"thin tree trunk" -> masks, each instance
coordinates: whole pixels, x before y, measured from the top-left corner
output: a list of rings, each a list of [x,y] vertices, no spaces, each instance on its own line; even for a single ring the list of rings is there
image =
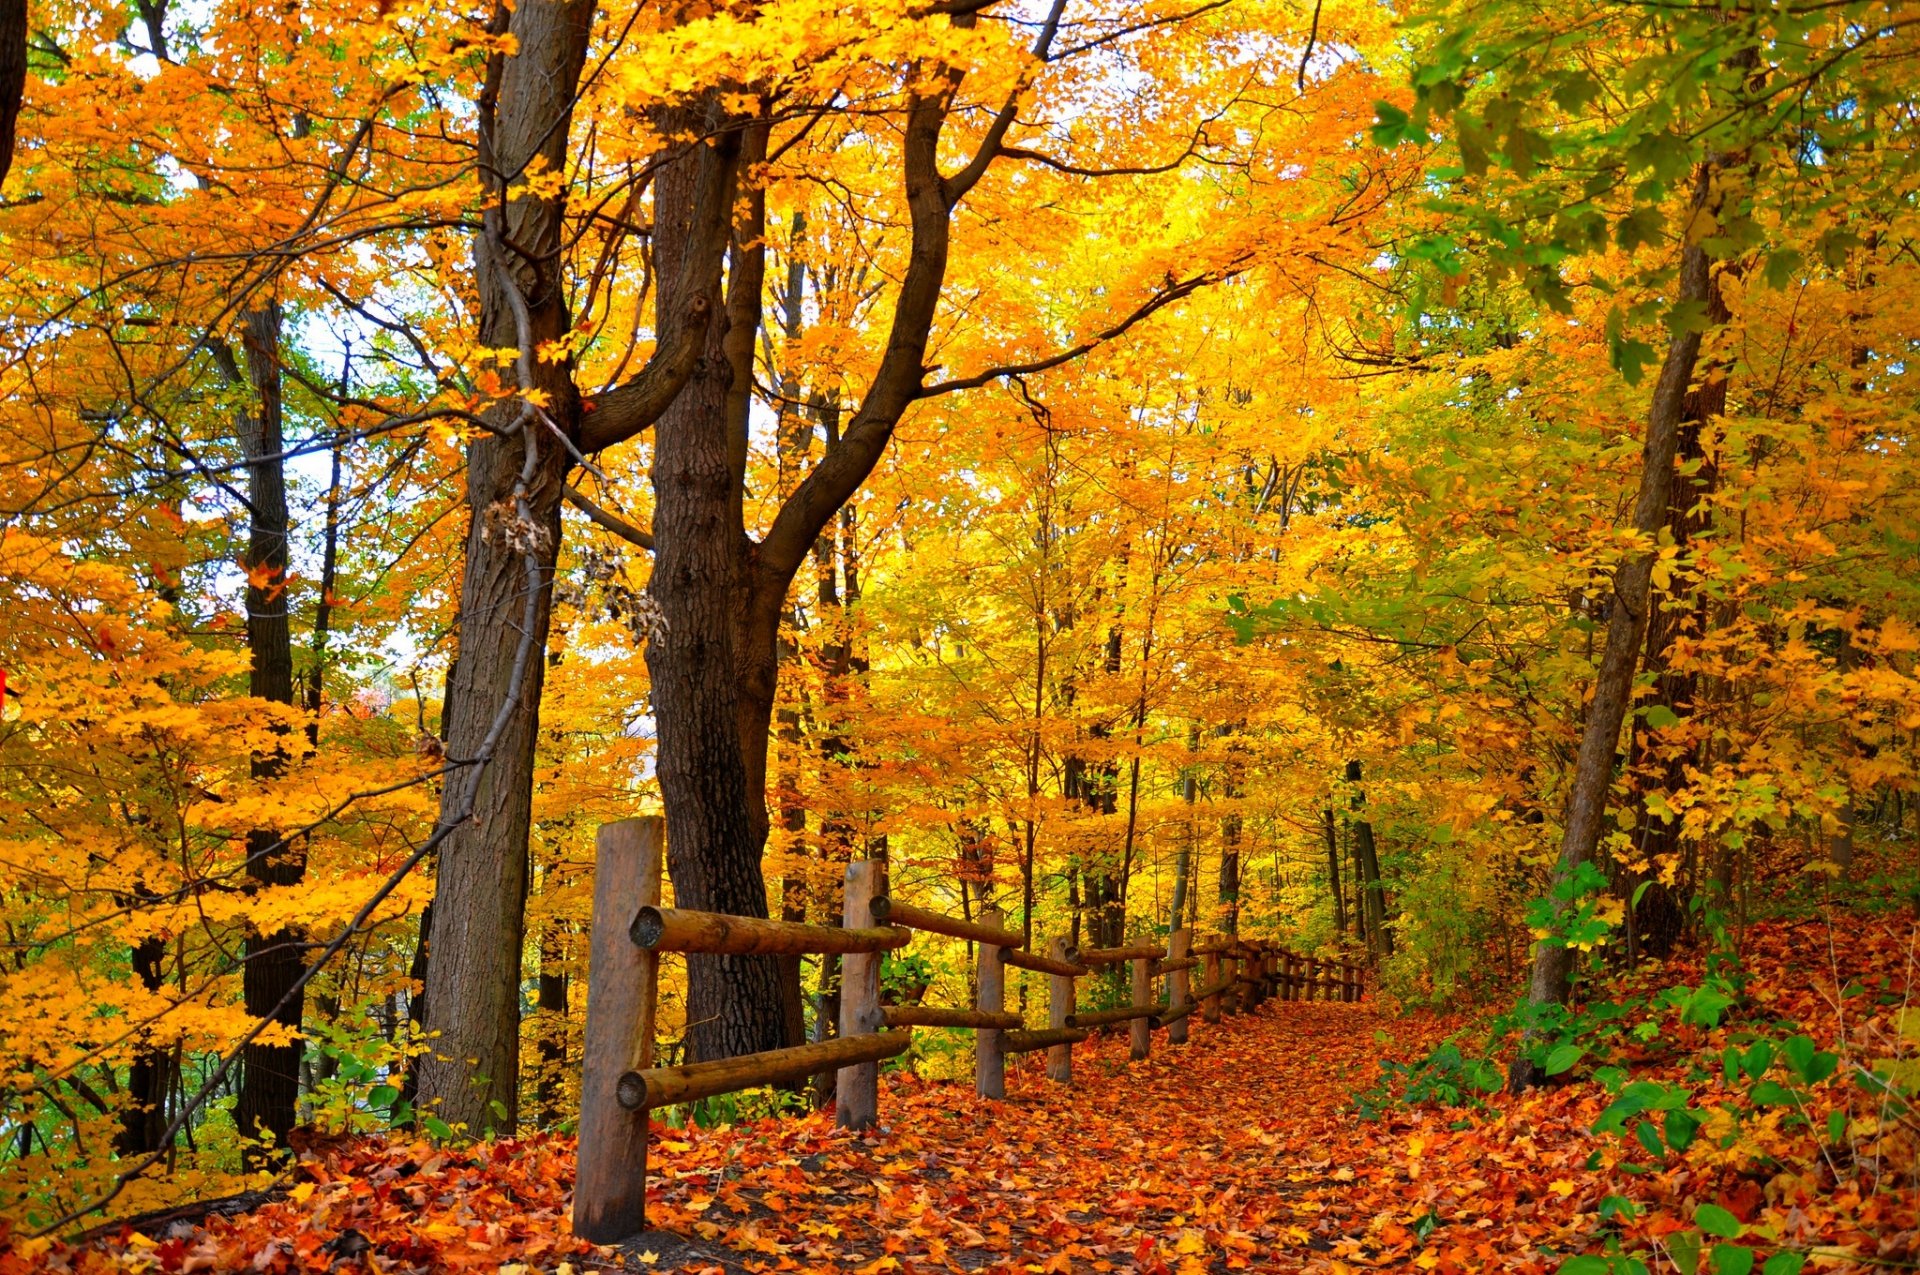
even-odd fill
[[[175,1085],[173,1051],[142,1045],[134,1054],[128,1077],[128,1102],[122,1112],[121,1127],[115,1139],[115,1150],[124,1158],[151,1154],[162,1149],[161,1137],[170,1123],[169,1104]],[[131,954],[132,970],[149,993],[158,992],[164,983],[165,939],[152,935],[134,946]]]
[[[251,410],[241,413],[238,432],[247,462],[249,541],[244,561],[251,695],[277,704],[294,705],[295,695],[287,587],[289,524],[285,482],[280,307],[274,302],[244,315],[243,346],[246,379],[254,396]],[[302,1048],[297,1040],[290,1044],[250,1043],[242,1049],[240,1089],[234,1116],[242,1133],[263,1143],[244,1147],[243,1162],[251,1169],[285,1147],[296,1118]],[[244,941],[243,999],[247,1013],[299,1031],[305,997],[293,990],[303,971],[303,931],[292,926],[261,934],[250,929]],[[305,849],[283,844],[277,829],[256,827],[246,837],[249,890],[297,885],[305,874]],[[287,758],[283,748],[255,756],[252,768],[256,778],[271,779],[284,774]]]
[[[564,1090],[562,1078],[567,1066],[567,1019],[569,1004],[569,982],[564,963],[564,938],[560,923],[549,923],[540,937],[539,951],[540,965],[536,995],[536,1008],[540,1016],[541,1030],[539,1040],[541,1071],[536,1084],[536,1120],[541,1126],[550,1128],[564,1117],[561,1096]]]
[[[1218,879],[1218,902],[1222,918],[1222,929],[1231,935],[1238,932],[1242,881],[1241,866],[1241,842],[1243,830],[1243,818],[1236,806],[1220,819],[1221,849]],[[1222,796],[1227,802],[1237,802],[1243,794],[1239,762],[1231,755],[1233,746],[1229,745],[1229,756],[1223,768]],[[1220,736],[1229,736],[1234,728],[1222,725],[1217,732]]]
[[[1172,931],[1182,928],[1184,916],[1189,906],[1189,879],[1196,833],[1194,810],[1197,792],[1195,765],[1190,761],[1181,773],[1181,792],[1187,810],[1182,838],[1176,861],[1176,876],[1170,908]],[[1198,751],[1199,740],[1198,726],[1189,730],[1188,745],[1190,755]]]
[[[1560,855],[1554,873],[1554,885],[1570,880],[1594,855],[1604,824],[1621,728],[1628,708],[1649,611],[1655,538],[1669,510],[1679,426],[1701,344],[1700,328],[1691,324],[1672,335],[1650,400],[1640,480],[1631,526],[1645,537],[1648,547],[1621,563],[1615,574],[1606,636],[1572,780]],[[1551,937],[1536,944],[1527,999],[1534,1007],[1564,1004],[1569,993],[1571,952]],[[1697,243],[1682,249],[1677,302],[1704,310],[1713,286],[1709,258]],[[1509,1085],[1517,1091],[1538,1083],[1537,1069],[1521,1057],[1510,1068]],[[1713,165],[1701,168],[1692,207],[1696,215],[1707,207]]]
[[[1347,914],[1340,870],[1340,851],[1334,809],[1330,806],[1322,810],[1323,834],[1327,852],[1330,892],[1334,910],[1336,933],[1341,940],[1345,939],[1347,928]]]
[[[1373,827],[1365,818],[1355,817],[1351,819],[1355,859],[1359,881],[1358,911],[1365,917],[1366,939],[1371,960],[1376,965],[1395,950],[1392,935],[1387,922],[1387,911]],[[1362,762],[1351,759],[1347,764],[1346,779],[1353,787],[1351,806],[1356,813],[1365,806],[1364,792],[1360,787],[1363,777]]]

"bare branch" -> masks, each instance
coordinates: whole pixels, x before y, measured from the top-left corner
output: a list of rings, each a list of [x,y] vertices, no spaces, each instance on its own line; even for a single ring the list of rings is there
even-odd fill
[[[972,375],[925,386],[919,392],[918,397],[927,398],[960,390],[980,387],[1000,378],[1030,375],[1063,365],[1122,335],[1155,312],[1186,297],[1203,286],[1224,281],[1241,272],[1242,266],[1221,273],[1196,275],[1167,285],[1119,321],[1069,348],[1040,359],[988,369]]]
[[[652,535],[597,504],[569,483],[562,489],[565,500],[586,515],[594,524],[648,552],[652,552],[655,546]]]

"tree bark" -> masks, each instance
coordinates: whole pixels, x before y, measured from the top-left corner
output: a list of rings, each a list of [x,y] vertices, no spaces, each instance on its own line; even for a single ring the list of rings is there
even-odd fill
[[[729,402],[734,375],[727,338],[730,312],[742,308],[732,298],[708,320],[702,357],[681,393],[657,423],[653,465],[655,560],[650,592],[661,608],[666,628],[646,648],[658,734],[658,772],[670,835],[669,866],[678,905],[687,908],[765,919],[769,908],[760,864],[766,826],[763,793],[752,793],[759,816],[750,807],[747,765],[742,749],[736,624],[739,614],[745,551]],[[708,955],[689,958],[687,1059],[700,1061],[781,1048],[788,1044],[779,965],[774,957]],[[655,261],[664,278],[678,275],[690,246],[701,178],[700,145],[663,168],[656,180]],[[687,108],[672,122],[678,131],[695,127],[736,139],[716,109]],[[657,293],[660,323],[667,322],[677,298],[666,288]],[[736,249],[732,293],[742,290],[742,256]]]
[[[121,1126],[115,1138],[115,1151],[124,1158],[148,1155],[161,1149],[161,1138],[170,1123],[168,1105],[175,1086],[175,1069],[173,1052],[143,1043],[137,1048],[129,1069],[127,1105],[122,1109]],[[151,935],[134,946],[131,953],[132,970],[149,993],[157,992],[164,983],[165,939]]]
[[[27,0],[0,0],[0,182],[4,182],[13,162],[18,119],[22,106],[27,67],[27,48],[29,17]]]
[[[1371,957],[1375,964],[1394,951],[1393,937],[1386,918],[1386,901],[1373,829],[1370,821],[1357,817],[1352,820],[1355,856],[1359,877],[1359,910],[1365,919],[1366,939]],[[1346,779],[1355,786],[1351,804],[1354,812],[1363,809],[1365,801],[1364,792],[1358,787],[1363,777],[1362,762],[1351,759],[1347,764]]]
[[[1240,910],[1241,884],[1241,859],[1240,848],[1243,829],[1242,814],[1236,809],[1232,809],[1220,819],[1221,850],[1217,894],[1222,930],[1229,934],[1237,934]],[[1224,769],[1222,795],[1229,802],[1236,801],[1242,796],[1239,762],[1230,755]],[[1231,732],[1232,727],[1221,727],[1217,733],[1224,736]]]
[[[1333,905],[1337,937],[1344,941],[1347,929],[1346,903],[1341,881],[1339,845],[1334,810],[1330,805],[1322,811],[1323,835],[1327,851],[1330,893]]]
[[[448,760],[457,766],[479,757],[500,708],[516,693],[510,713],[477,780],[457,769],[443,788],[442,817],[456,817],[470,792],[474,810],[440,845],[426,991],[430,1052],[419,1061],[419,1110],[473,1134],[514,1129],[519,1105],[519,1009],[535,750],[546,661],[538,651],[515,686],[515,659],[528,618],[528,558],[537,561],[537,596],[530,618],[544,648],[569,452],[542,422],[527,420],[538,456],[522,520],[514,499],[525,456],[522,437],[491,434],[476,438],[467,452],[468,530],[459,617],[459,650],[448,688]],[[522,367],[547,400],[546,412],[556,430],[576,436],[581,413],[570,360],[536,359],[525,346],[563,340],[571,325],[560,270],[564,200],[506,197],[505,185],[542,157],[550,171],[565,171],[571,104],[586,52],[594,0],[561,0],[498,11],[519,43],[515,57],[493,57],[479,106],[483,172],[490,207],[475,246],[482,346],[523,350]],[[522,403],[512,401],[489,414],[504,429],[521,416]]]
[[[249,577],[245,595],[250,695],[278,704],[294,705],[295,697],[287,585],[289,530],[284,458],[284,415],[280,355],[282,316],[277,301],[245,313],[242,338],[246,379],[254,399],[249,410],[241,412],[238,432],[246,460],[249,539],[243,566]],[[284,1150],[295,1120],[302,1050],[300,1043],[268,1044],[256,1042],[243,1046],[235,1120],[243,1134],[266,1145],[247,1144],[242,1161],[249,1168],[259,1167],[272,1151]],[[302,930],[287,926],[264,935],[249,929],[244,941],[243,1000],[247,1013],[299,1031],[305,998],[293,990],[304,969]],[[297,885],[305,874],[305,850],[283,845],[279,830],[256,827],[246,837],[249,890]],[[287,757],[282,749],[255,756],[251,768],[255,778],[272,779],[284,773]]]
[[[1615,892],[1631,910],[1628,920],[1628,959],[1669,956],[1684,931],[1687,914],[1683,893],[1663,880],[1659,861],[1682,851],[1682,824],[1678,818],[1661,818],[1647,810],[1647,793],[1656,786],[1671,794],[1688,785],[1688,770],[1699,762],[1699,744],[1659,759],[1651,755],[1649,732],[1639,729],[1632,734],[1630,756],[1638,790],[1635,857],[1650,861],[1646,871],[1613,870]],[[1683,550],[1710,525],[1710,514],[1700,507],[1717,484],[1717,474],[1703,450],[1703,430],[1707,423],[1726,410],[1727,384],[1723,370],[1714,368],[1686,398],[1675,446],[1676,462],[1694,462],[1698,467],[1690,480],[1675,479],[1665,519],[1673,544]],[[1709,620],[1706,595],[1697,594],[1691,607],[1669,608],[1650,592],[1642,667],[1657,671],[1651,699],[1684,718],[1695,711],[1699,688],[1699,674],[1669,668],[1669,650],[1675,638],[1689,629],[1702,634]],[[1718,288],[1709,297],[1709,324],[1723,324],[1731,316]]]
[[[1649,407],[1638,490],[1631,527],[1646,538],[1646,548],[1637,550],[1616,569],[1605,643],[1572,780],[1562,845],[1553,880],[1556,886],[1568,880],[1593,857],[1602,833],[1621,729],[1629,704],[1649,612],[1652,571],[1658,552],[1654,542],[1669,509],[1680,420],[1701,344],[1700,326],[1689,323],[1671,335]],[[1569,992],[1571,952],[1551,937],[1536,944],[1527,999],[1533,1007],[1564,1004]],[[1682,248],[1677,302],[1705,308],[1713,285],[1709,259],[1703,247],[1691,243]],[[1522,1057],[1510,1068],[1509,1083],[1517,1092],[1538,1082],[1537,1070]],[[1691,208],[1696,215],[1707,207],[1712,186],[1712,164],[1702,166]]]

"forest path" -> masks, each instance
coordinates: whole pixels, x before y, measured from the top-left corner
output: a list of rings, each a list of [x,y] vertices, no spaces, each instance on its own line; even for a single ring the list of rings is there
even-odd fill
[[[1157,1031],[1149,1060],[1129,1062],[1124,1032],[1076,1048],[1071,1088],[1046,1081],[1040,1053],[1010,1065],[1006,1101],[978,1100],[965,1086],[901,1079],[881,1092],[881,1128],[865,1138],[833,1130],[827,1117],[770,1121],[747,1129],[654,1136],[650,1221],[660,1229],[631,1248],[630,1267],[655,1270],[1016,1271],[1203,1271],[1296,1269],[1363,1246],[1348,1238],[1355,1170],[1343,1164],[1337,1145],[1356,1123],[1351,1091],[1373,1081],[1380,1054],[1396,1050],[1376,1033],[1413,1045],[1419,1029],[1359,1004],[1268,1002],[1254,1013],[1192,1024],[1192,1043],[1174,1047]],[[1363,1230],[1378,1211],[1367,1204]]]

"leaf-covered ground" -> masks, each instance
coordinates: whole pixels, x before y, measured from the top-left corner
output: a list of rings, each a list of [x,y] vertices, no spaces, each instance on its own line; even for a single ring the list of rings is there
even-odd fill
[[[1912,1054],[1900,1038],[1916,928],[1910,915],[1756,928],[1750,936],[1751,1000],[1715,1032],[1667,1033],[1624,1058],[1634,1078],[1693,1084],[1701,1107],[1739,1096],[1719,1078],[1719,1050],[1758,1024],[1794,1023],[1843,1056],[1839,1074],[1805,1096],[1805,1104],[1850,1112],[1844,1138],[1827,1146],[1782,1109],[1704,1132],[1686,1153],[1655,1162],[1637,1145],[1589,1131],[1609,1097],[1578,1068],[1558,1087],[1479,1108],[1397,1107],[1375,1121],[1357,1117],[1352,1092],[1377,1080],[1380,1056],[1419,1056],[1460,1021],[1387,1016],[1374,1007],[1270,1002],[1257,1013],[1193,1028],[1193,1042],[1130,1064],[1122,1037],[1077,1049],[1075,1087],[1047,1083],[1034,1056],[1011,1070],[1007,1101],[981,1102],[966,1088],[900,1079],[882,1094],[883,1128],[865,1137],[837,1132],[826,1115],[719,1130],[657,1130],[653,1153],[653,1234],[626,1251],[587,1248],[566,1236],[572,1144],[546,1136],[458,1151],[364,1141],[309,1154],[285,1196],[247,1215],[141,1233],[129,1229],[82,1247],[24,1245],[0,1261],[0,1271],[144,1269],[171,1271],[612,1271],[1169,1271],[1390,1269],[1556,1271],[1570,1254],[1595,1251],[1609,1226],[1663,1268],[1665,1238],[1691,1227],[1700,1204],[1727,1209],[1758,1259],[1783,1249],[1808,1255],[1808,1270],[1910,1267],[1920,1260],[1912,1129],[1849,1083],[1852,1064]],[[1635,1220],[1603,1222],[1601,1202],[1619,1195],[1643,1207]],[[1685,963],[1666,968],[1662,983],[1687,980]]]

